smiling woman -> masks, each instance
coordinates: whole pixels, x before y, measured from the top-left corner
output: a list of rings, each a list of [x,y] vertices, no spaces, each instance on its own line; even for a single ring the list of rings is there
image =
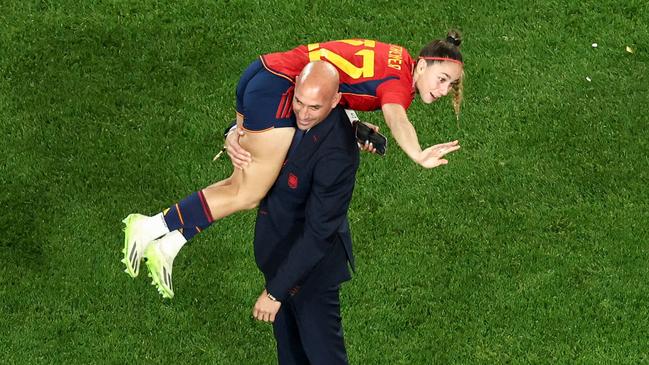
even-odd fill
[[[422,101],[429,103],[438,99],[439,97],[447,95],[448,92],[452,92],[454,97],[453,103],[456,115],[459,115],[460,107],[462,99],[463,82],[463,72],[464,66],[459,48],[461,41],[461,37],[458,31],[450,31],[447,36],[446,41],[437,40],[432,42],[421,50],[417,69],[414,76],[422,80],[420,85],[416,84],[418,91],[422,97]],[[428,67],[423,67],[423,71],[419,71],[419,64],[424,61]],[[429,101],[424,97],[427,90],[433,99]],[[424,74],[422,77],[417,77],[417,71]]]

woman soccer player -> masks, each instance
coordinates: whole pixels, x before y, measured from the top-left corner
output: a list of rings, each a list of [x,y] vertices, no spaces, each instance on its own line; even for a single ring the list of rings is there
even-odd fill
[[[237,87],[237,128],[246,132],[238,139],[228,138],[229,152],[234,164],[246,168],[235,168],[231,176],[190,195],[168,209],[152,217],[132,213],[126,218],[124,258],[127,273],[133,277],[138,276],[141,257],[146,257],[150,275],[163,297],[171,298],[174,294],[171,279],[173,259],[184,244],[215,221],[238,211],[255,208],[276,180],[290,146],[296,127],[311,125],[311,119],[322,113],[323,105],[309,105],[293,95],[295,79],[309,62],[322,59],[335,66],[339,73],[341,98],[339,104],[346,108],[363,111],[380,110],[395,140],[409,157],[424,168],[433,168],[447,163],[443,156],[460,148],[457,141],[437,145],[421,150],[415,129],[408,119],[406,112],[417,92],[424,103],[429,104],[451,92],[454,97],[453,104],[457,114],[462,98],[463,61],[459,48],[461,41],[458,32],[449,32],[446,39],[433,41],[422,50],[415,61],[403,47],[371,40],[355,39],[303,45],[289,51],[264,55],[250,65],[243,74]]]

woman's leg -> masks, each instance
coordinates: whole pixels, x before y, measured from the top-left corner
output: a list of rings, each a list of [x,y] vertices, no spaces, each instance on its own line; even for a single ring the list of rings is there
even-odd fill
[[[190,195],[151,218],[137,213],[129,215],[124,221],[126,225],[125,231],[124,258],[127,273],[133,277],[138,275],[141,257],[147,257],[150,274],[164,297],[172,297],[171,274],[173,259],[185,243],[217,220],[238,211],[255,208],[276,180],[292,140],[295,129],[290,106],[293,84],[288,80],[277,76],[265,70],[261,62],[257,60],[250,65],[243,74],[237,87],[237,124],[249,130],[238,142],[252,155],[252,162],[243,170],[235,169],[231,176]]]
[[[229,184],[216,183],[202,190],[204,196],[210,210],[213,220],[220,219],[238,211],[252,209],[256,207],[273,185],[278,175],[290,146],[295,128],[275,128],[263,132],[247,133],[240,138],[240,145],[252,154],[252,162],[243,170],[235,169],[229,180]]]
[[[174,294],[172,279],[173,260],[184,244],[196,234],[211,225],[213,221],[220,219],[238,211],[255,208],[273,185],[280,171],[295,132],[295,128],[277,128],[257,133],[248,133],[240,138],[240,143],[252,156],[252,161],[244,170],[236,169],[230,177],[189,196],[179,203],[164,216],[167,227],[171,232],[147,245],[143,256],[147,258],[146,264],[154,283],[163,297],[172,298]]]

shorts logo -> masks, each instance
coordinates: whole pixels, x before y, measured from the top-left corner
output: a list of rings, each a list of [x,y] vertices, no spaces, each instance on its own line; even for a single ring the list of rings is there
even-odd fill
[[[292,189],[296,189],[298,186],[298,177],[292,173],[289,173],[288,178],[288,186]]]

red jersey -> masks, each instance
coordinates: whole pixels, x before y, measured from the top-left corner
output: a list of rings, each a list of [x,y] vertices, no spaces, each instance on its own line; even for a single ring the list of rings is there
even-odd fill
[[[371,40],[353,39],[303,45],[289,51],[269,54],[261,56],[261,61],[267,70],[277,75],[289,79],[292,83],[309,61],[325,60],[337,68],[340,78],[341,105],[355,110],[367,111],[378,110],[383,104],[394,103],[401,105],[407,110],[414,97],[414,91],[412,78],[414,63],[407,50],[402,47]]]

